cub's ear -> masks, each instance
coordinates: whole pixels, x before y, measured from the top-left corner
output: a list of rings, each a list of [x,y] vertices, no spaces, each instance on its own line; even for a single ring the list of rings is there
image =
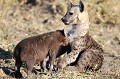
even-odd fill
[[[79,5],[80,12],[83,12],[84,10],[84,5],[82,1],[80,0]]]
[[[65,36],[64,29],[58,31],[62,32],[60,33]]]

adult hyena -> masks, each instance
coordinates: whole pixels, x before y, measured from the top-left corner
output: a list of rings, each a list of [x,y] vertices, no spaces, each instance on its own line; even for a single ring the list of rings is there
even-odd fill
[[[97,70],[101,67],[103,60],[103,56],[102,54],[103,50],[101,46],[101,45],[98,44],[89,34],[89,26],[90,24],[88,14],[86,8],[81,0],[80,0],[79,5],[73,5],[71,2],[68,8],[68,10],[64,17],[63,16],[62,20],[65,25],[72,25],[72,28],[67,32],[67,36],[69,40],[71,48],[71,52],[66,55],[62,58],[60,60],[58,63],[58,67],[63,68],[67,66],[65,65],[69,65],[69,64],[74,62],[78,59],[76,66],[79,70],[81,72],[85,72],[88,68],[92,68],[93,70]]]

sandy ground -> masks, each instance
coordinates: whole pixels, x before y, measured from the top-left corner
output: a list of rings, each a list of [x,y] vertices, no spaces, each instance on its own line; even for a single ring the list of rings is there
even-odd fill
[[[61,21],[61,17],[65,14],[67,6],[69,2],[69,0],[50,0],[53,2],[49,2],[49,0],[44,0],[42,4],[44,5],[40,4],[42,0],[37,2],[39,3],[35,6],[32,6],[24,4],[25,0],[19,0],[22,2],[20,2],[16,0],[0,0],[0,77],[3,78],[15,78],[13,77],[12,76],[14,71],[14,67],[13,50],[16,44],[21,40],[27,37],[36,35],[51,31],[53,30],[62,29],[66,27]],[[27,78],[53,79],[104,79],[119,79],[120,77],[120,14],[119,16],[120,10],[120,4],[119,0],[84,0],[84,1],[88,7],[88,10],[90,17],[91,24],[90,29],[90,33],[93,38],[100,44],[102,45],[105,52],[103,53],[104,55],[105,60],[104,60],[102,68],[99,71],[95,72],[88,71],[85,73],[80,73],[73,67],[68,67],[65,69],[51,75],[52,74],[48,74],[46,75],[42,74],[31,76],[26,76],[23,69],[21,71],[26,77]],[[78,0],[71,0],[72,2],[77,3],[80,1]]]

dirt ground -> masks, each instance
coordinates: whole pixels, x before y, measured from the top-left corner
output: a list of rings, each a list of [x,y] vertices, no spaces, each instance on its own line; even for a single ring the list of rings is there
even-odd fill
[[[14,67],[13,50],[16,44],[21,40],[27,37],[33,36],[36,35],[55,30],[59,29],[63,29],[67,27],[62,23],[61,19],[64,14],[65,14],[69,0],[37,0],[37,2],[34,6],[34,4],[26,4],[26,0],[0,0],[0,78],[13,78]],[[30,76],[26,76],[26,75],[23,69],[21,69],[22,74],[27,78],[38,79],[120,79],[120,14],[119,16],[120,10],[120,1],[118,0],[83,0],[87,6],[90,17],[91,26],[90,27],[90,33],[93,38],[100,44],[102,45],[105,52],[103,53],[104,55],[104,60],[102,68],[98,71],[94,72],[88,71],[85,73],[80,73],[73,67],[69,67],[56,73],[52,74],[46,74],[48,75],[41,74]],[[75,4],[79,2],[79,0],[70,0]]]

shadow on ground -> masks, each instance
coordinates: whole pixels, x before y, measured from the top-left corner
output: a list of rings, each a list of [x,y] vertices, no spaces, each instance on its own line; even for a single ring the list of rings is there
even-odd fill
[[[13,53],[10,51],[6,51],[2,48],[0,48],[0,77],[6,77],[4,76],[14,77],[14,66],[13,57]]]
[[[10,51],[5,51],[4,49],[0,48],[0,59],[5,59],[3,60],[8,59],[12,59],[13,57],[13,53]]]

